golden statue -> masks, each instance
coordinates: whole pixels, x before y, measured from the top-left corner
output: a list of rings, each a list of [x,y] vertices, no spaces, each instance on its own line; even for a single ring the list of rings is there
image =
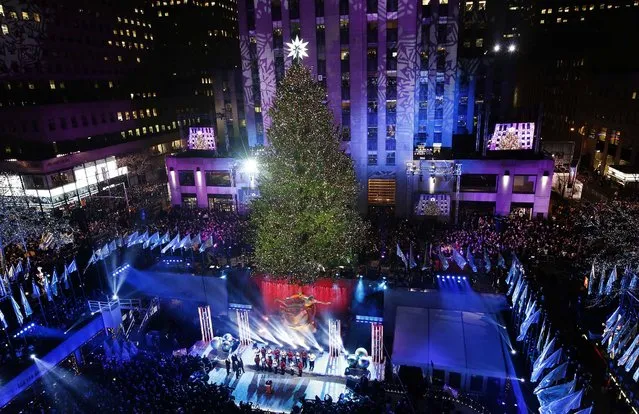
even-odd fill
[[[300,292],[281,300],[283,299],[276,299],[276,302],[280,302],[280,310],[285,320],[290,328],[298,330],[303,330],[308,329],[314,333],[317,329],[315,324],[316,304],[327,305],[332,302],[323,302],[316,299],[312,296],[307,296]]]

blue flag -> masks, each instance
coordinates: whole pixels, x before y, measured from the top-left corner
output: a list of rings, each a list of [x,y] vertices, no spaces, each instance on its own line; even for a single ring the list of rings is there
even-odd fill
[[[570,412],[571,410],[578,409],[581,405],[581,401],[583,393],[583,389],[572,393],[562,398],[556,400],[552,402],[547,405],[540,408],[540,414],[564,414]]]
[[[55,268],[53,270],[53,274],[51,283],[50,288],[53,294],[53,295],[58,296],[58,290],[57,285],[59,281],[58,280],[57,272]]]
[[[473,256],[469,245],[467,248],[466,260],[467,258],[468,263],[471,268],[471,270],[475,273],[477,272],[477,268],[475,264],[474,256]]]
[[[22,306],[23,306],[26,317],[29,317],[33,313],[31,308],[29,304],[23,289],[20,285],[20,290]]]
[[[15,269],[16,276],[23,272],[22,259],[20,259]]]
[[[576,380],[574,378],[572,381],[557,385],[545,388],[535,393],[542,407],[546,406],[553,402],[566,396],[573,392],[576,384]]]
[[[62,282],[64,283],[64,287],[67,291],[69,288],[69,278],[68,267],[66,266],[65,265],[64,270],[62,277]]]
[[[14,296],[11,296],[11,300],[14,311],[19,325],[22,326],[24,322],[24,318],[22,315],[19,307],[18,304],[13,297]]]
[[[547,358],[536,367],[534,367],[531,376],[531,382],[537,382],[539,378],[542,374],[544,370],[548,368],[552,368],[559,364],[562,356],[562,348],[559,348]]]
[[[4,315],[2,311],[0,309],[0,325],[5,331],[8,327],[8,325],[7,323]]]
[[[568,362],[564,362],[564,363],[558,366],[552,370],[546,375],[542,379],[534,390],[535,395],[540,391],[545,388],[553,385],[557,382],[565,378],[567,372]]]
[[[608,281],[606,285],[605,294],[610,295],[611,294],[618,276],[617,275],[617,270],[615,265],[608,279]]]
[[[453,252],[452,257],[455,262],[458,266],[459,268],[463,270],[467,263],[466,259],[456,250],[458,249],[453,248]]]
[[[605,268],[602,267],[602,272],[599,283],[599,287],[598,292],[599,296],[602,296],[604,293],[606,276],[605,273]]]
[[[449,268],[449,264],[448,260],[441,252],[438,252],[438,256],[442,265],[442,267],[444,271],[448,269]]]
[[[518,337],[517,336],[517,341],[522,341],[525,337],[530,326],[531,325],[538,322],[541,311],[542,310],[537,310],[537,311],[533,313],[528,317],[526,319],[520,328],[520,333]]]
[[[504,269],[506,268],[506,263],[504,258],[500,251],[498,254],[497,267],[500,267]]]
[[[406,267],[408,267],[408,261],[405,255],[401,249],[399,245],[399,243],[397,243],[397,247],[396,252],[397,256],[401,259],[405,266]]]
[[[32,280],[32,296],[37,299],[38,298],[41,296],[40,291],[34,280]]]
[[[596,277],[595,276],[595,269],[594,262],[593,262],[590,273],[588,283],[588,296],[592,295],[594,291],[594,286]]]
[[[484,259],[485,269],[486,273],[489,273],[491,270],[491,263],[490,258],[488,254],[487,250],[484,249]]]
[[[67,268],[67,271],[69,275],[76,271],[77,271],[77,267],[75,258],[74,258]]]
[[[179,231],[178,233],[167,245],[162,248],[161,253],[164,254],[170,249],[174,249],[173,250],[177,248],[180,241],[180,236]]]
[[[53,299],[51,293],[51,289],[50,284],[46,275],[44,275],[44,289],[47,296],[47,298],[50,302],[54,300]]]

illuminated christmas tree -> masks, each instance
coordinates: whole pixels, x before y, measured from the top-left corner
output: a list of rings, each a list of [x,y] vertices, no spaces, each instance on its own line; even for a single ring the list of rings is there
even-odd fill
[[[269,144],[259,161],[260,174],[259,179],[260,196],[252,204],[251,219],[254,231],[255,261],[259,269],[276,277],[282,277],[305,283],[327,275],[338,266],[347,266],[354,263],[355,255],[364,242],[366,226],[356,210],[356,202],[359,190],[351,160],[340,150],[338,131],[331,112],[324,103],[325,91],[311,76],[309,69],[296,62],[287,72],[277,90],[276,98],[270,113],[272,123],[268,133]]]

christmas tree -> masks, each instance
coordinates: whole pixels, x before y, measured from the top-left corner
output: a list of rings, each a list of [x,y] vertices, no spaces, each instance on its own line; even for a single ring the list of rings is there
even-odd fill
[[[356,201],[359,189],[351,160],[339,149],[338,131],[331,112],[324,103],[325,91],[311,77],[310,71],[299,63],[293,63],[278,88],[275,101],[269,114],[273,120],[268,135],[270,144],[260,157],[260,195],[252,204],[251,220],[254,232],[254,259],[259,269],[276,277],[288,278],[300,283],[310,283],[339,266],[353,263],[355,254],[364,243],[366,226],[356,210]]]

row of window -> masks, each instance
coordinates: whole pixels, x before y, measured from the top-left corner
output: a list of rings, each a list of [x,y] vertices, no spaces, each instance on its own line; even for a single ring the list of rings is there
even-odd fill
[[[137,20],[132,19],[117,17],[117,21],[121,23],[122,21],[126,24],[130,24],[132,25],[146,27],[150,28],[152,27],[150,23],[147,24],[146,22],[142,21],[135,19]]]
[[[227,171],[204,171],[204,181],[206,186],[219,187],[231,187],[232,183],[231,174]],[[194,170],[178,170],[178,181],[181,186],[195,186],[196,184]]]
[[[149,50],[152,48],[148,45],[144,45],[143,43],[134,42],[120,41],[116,40],[115,42],[108,40],[107,43],[110,47],[114,45],[118,47],[126,48],[131,49]]]
[[[32,20],[38,23],[41,22],[41,18],[40,14],[35,12],[31,13],[27,11],[22,11],[19,13],[13,10],[8,9],[7,12],[9,18],[16,20],[20,20],[27,21]],[[4,9],[2,5],[0,5],[0,16],[6,17]]]

